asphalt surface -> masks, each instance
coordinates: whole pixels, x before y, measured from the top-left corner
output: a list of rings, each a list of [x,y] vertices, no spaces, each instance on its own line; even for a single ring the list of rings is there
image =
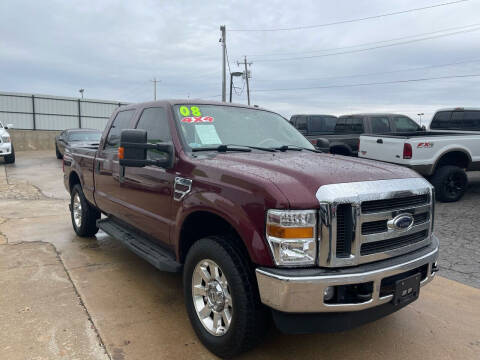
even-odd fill
[[[468,172],[469,182],[469,189],[465,195],[460,201],[453,203],[436,203],[435,225],[434,232],[440,240],[441,245],[439,266],[441,275],[450,279],[455,280],[480,289],[480,172]]]
[[[56,160],[53,152],[18,152],[16,165],[0,165],[0,359],[110,359],[117,360],[140,359],[215,359],[213,355],[204,348],[194,334],[184,308],[181,275],[160,272],[105,234],[100,233],[94,238],[78,238],[72,231],[68,209],[68,195],[63,187],[61,161]],[[480,208],[480,176],[474,173],[471,177],[472,185],[464,199],[455,204],[437,204],[436,232],[441,241],[440,276],[422,289],[418,300],[395,314],[353,330],[337,334],[284,335],[272,328],[264,343],[240,358],[251,359],[418,359],[480,359],[480,289],[478,236],[480,225],[475,218]]]

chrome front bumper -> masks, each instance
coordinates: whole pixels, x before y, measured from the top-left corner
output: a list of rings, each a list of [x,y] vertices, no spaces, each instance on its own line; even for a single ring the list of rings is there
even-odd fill
[[[292,313],[312,313],[358,311],[378,306],[390,302],[395,295],[380,296],[380,290],[382,279],[419,268],[427,264],[428,268],[426,275],[421,281],[420,285],[423,286],[432,280],[435,274],[434,270],[438,256],[438,239],[432,234],[432,245],[428,247],[429,251],[421,253],[413,259],[407,255],[399,258],[409,258],[402,262],[388,263],[383,267],[371,269],[370,263],[360,267],[370,268],[363,272],[348,272],[352,269],[344,271],[336,269],[318,276],[291,276],[280,274],[265,268],[260,268],[255,271],[262,303],[278,311]],[[359,284],[373,281],[373,292],[371,298],[365,302],[346,304],[328,304],[324,302],[324,291],[329,286],[333,286]]]

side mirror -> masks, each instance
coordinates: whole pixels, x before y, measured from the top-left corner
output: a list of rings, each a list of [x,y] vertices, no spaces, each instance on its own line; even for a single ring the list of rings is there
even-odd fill
[[[121,132],[120,139],[120,145],[118,150],[119,156],[119,163],[121,166],[132,167],[143,167],[147,165],[154,165],[166,168],[169,168],[173,166],[173,148],[172,144],[165,143],[151,144],[147,143],[147,131],[138,129],[126,129]],[[147,150],[156,150],[165,153],[165,157],[158,160],[151,160],[147,159]]]
[[[3,128],[8,129],[13,129],[14,128],[13,124],[8,124]]]

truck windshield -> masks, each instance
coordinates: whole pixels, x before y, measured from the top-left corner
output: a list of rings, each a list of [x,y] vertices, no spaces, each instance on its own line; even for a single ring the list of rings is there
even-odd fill
[[[314,150],[310,142],[302,135],[285,119],[279,115],[268,111],[224,105],[189,105],[178,105],[174,107],[175,116],[179,126],[180,133],[186,145],[191,149],[224,145],[235,145],[255,147],[275,148],[287,145]]]

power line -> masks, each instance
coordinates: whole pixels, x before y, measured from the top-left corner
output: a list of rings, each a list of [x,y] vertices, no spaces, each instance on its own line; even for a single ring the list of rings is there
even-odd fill
[[[283,91],[304,90],[323,89],[338,88],[357,87],[366,86],[381,85],[403,83],[416,82],[436,80],[449,79],[457,78],[480,77],[480,74],[466,74],[464,75],[456,75],[436,77],[399,80],[380,82],[363,83],[351,84],[343,84],[323,86],[304,87],[290,88],[263,89],[253,90],[251,92],[266,92]]]
[[[273,79],[276,81],[321,81],[335,79],[351,78],[358,77],[367,76],[382,75],[412,71],[423,70],[427,69],[443,67],[472,63],[479,62],[480,58],[465,60],[449,63],[440,64],[417,67],[406,69],[401,69],[388,71],[376,72],[357,74],[338,76],[334,76],[321,78],[308,78],[286,79]],[[258,79],[255,81],[265,82],[273,80],[262,79]]]
[[[250,29],[231,29],[228,31],[243,32],[265,32],[284,31],[301,30],[324,27],[336,25],[356,22],[363,21],[385,17],[408,13],[412,12],[421,11],[451,5],[466,2],[470,0],[457,0],[423,7],[408,9],[406,10],[387,13],[370,16],[361,18],[357,18],[327,23],[312,25],[301,26],[291,27],[275,28],[263,29],[258,28]]]
[[[480,30],[480,27],[476,27],[476,28],[465,30],[453,32],[446,34],[444,34],[416,39],[409,40],[390,44],[376,46],[353,50],[344,51],[326,54],[306,56],[292,57],[287,58],[271,59],[263,59],[255,60],[255,62],[276,62],[285,61],[300,60],[317,58],[333,56],[338,55],[348,54],[369,51],[377,49],[391,47],[400,45],[404,45],[417,42],[439,38],[444,37],[451,36],[463,33],[471,32]]]
[[[480,26],[480,23],[473,24],[455,27],[424,33],[399,37],[390,39],[361,43],[353,45],[331,48],[313,50],[304,52],[300,51],[284,53],[251,54],[247,56],[254,57],[282,56],[304,54],[314,54],[320,52],[339,50],[372,45],[401,40],[418,37],[431,35],[450,31],[462,29],[468,30],[468,28],[476,27]]]

